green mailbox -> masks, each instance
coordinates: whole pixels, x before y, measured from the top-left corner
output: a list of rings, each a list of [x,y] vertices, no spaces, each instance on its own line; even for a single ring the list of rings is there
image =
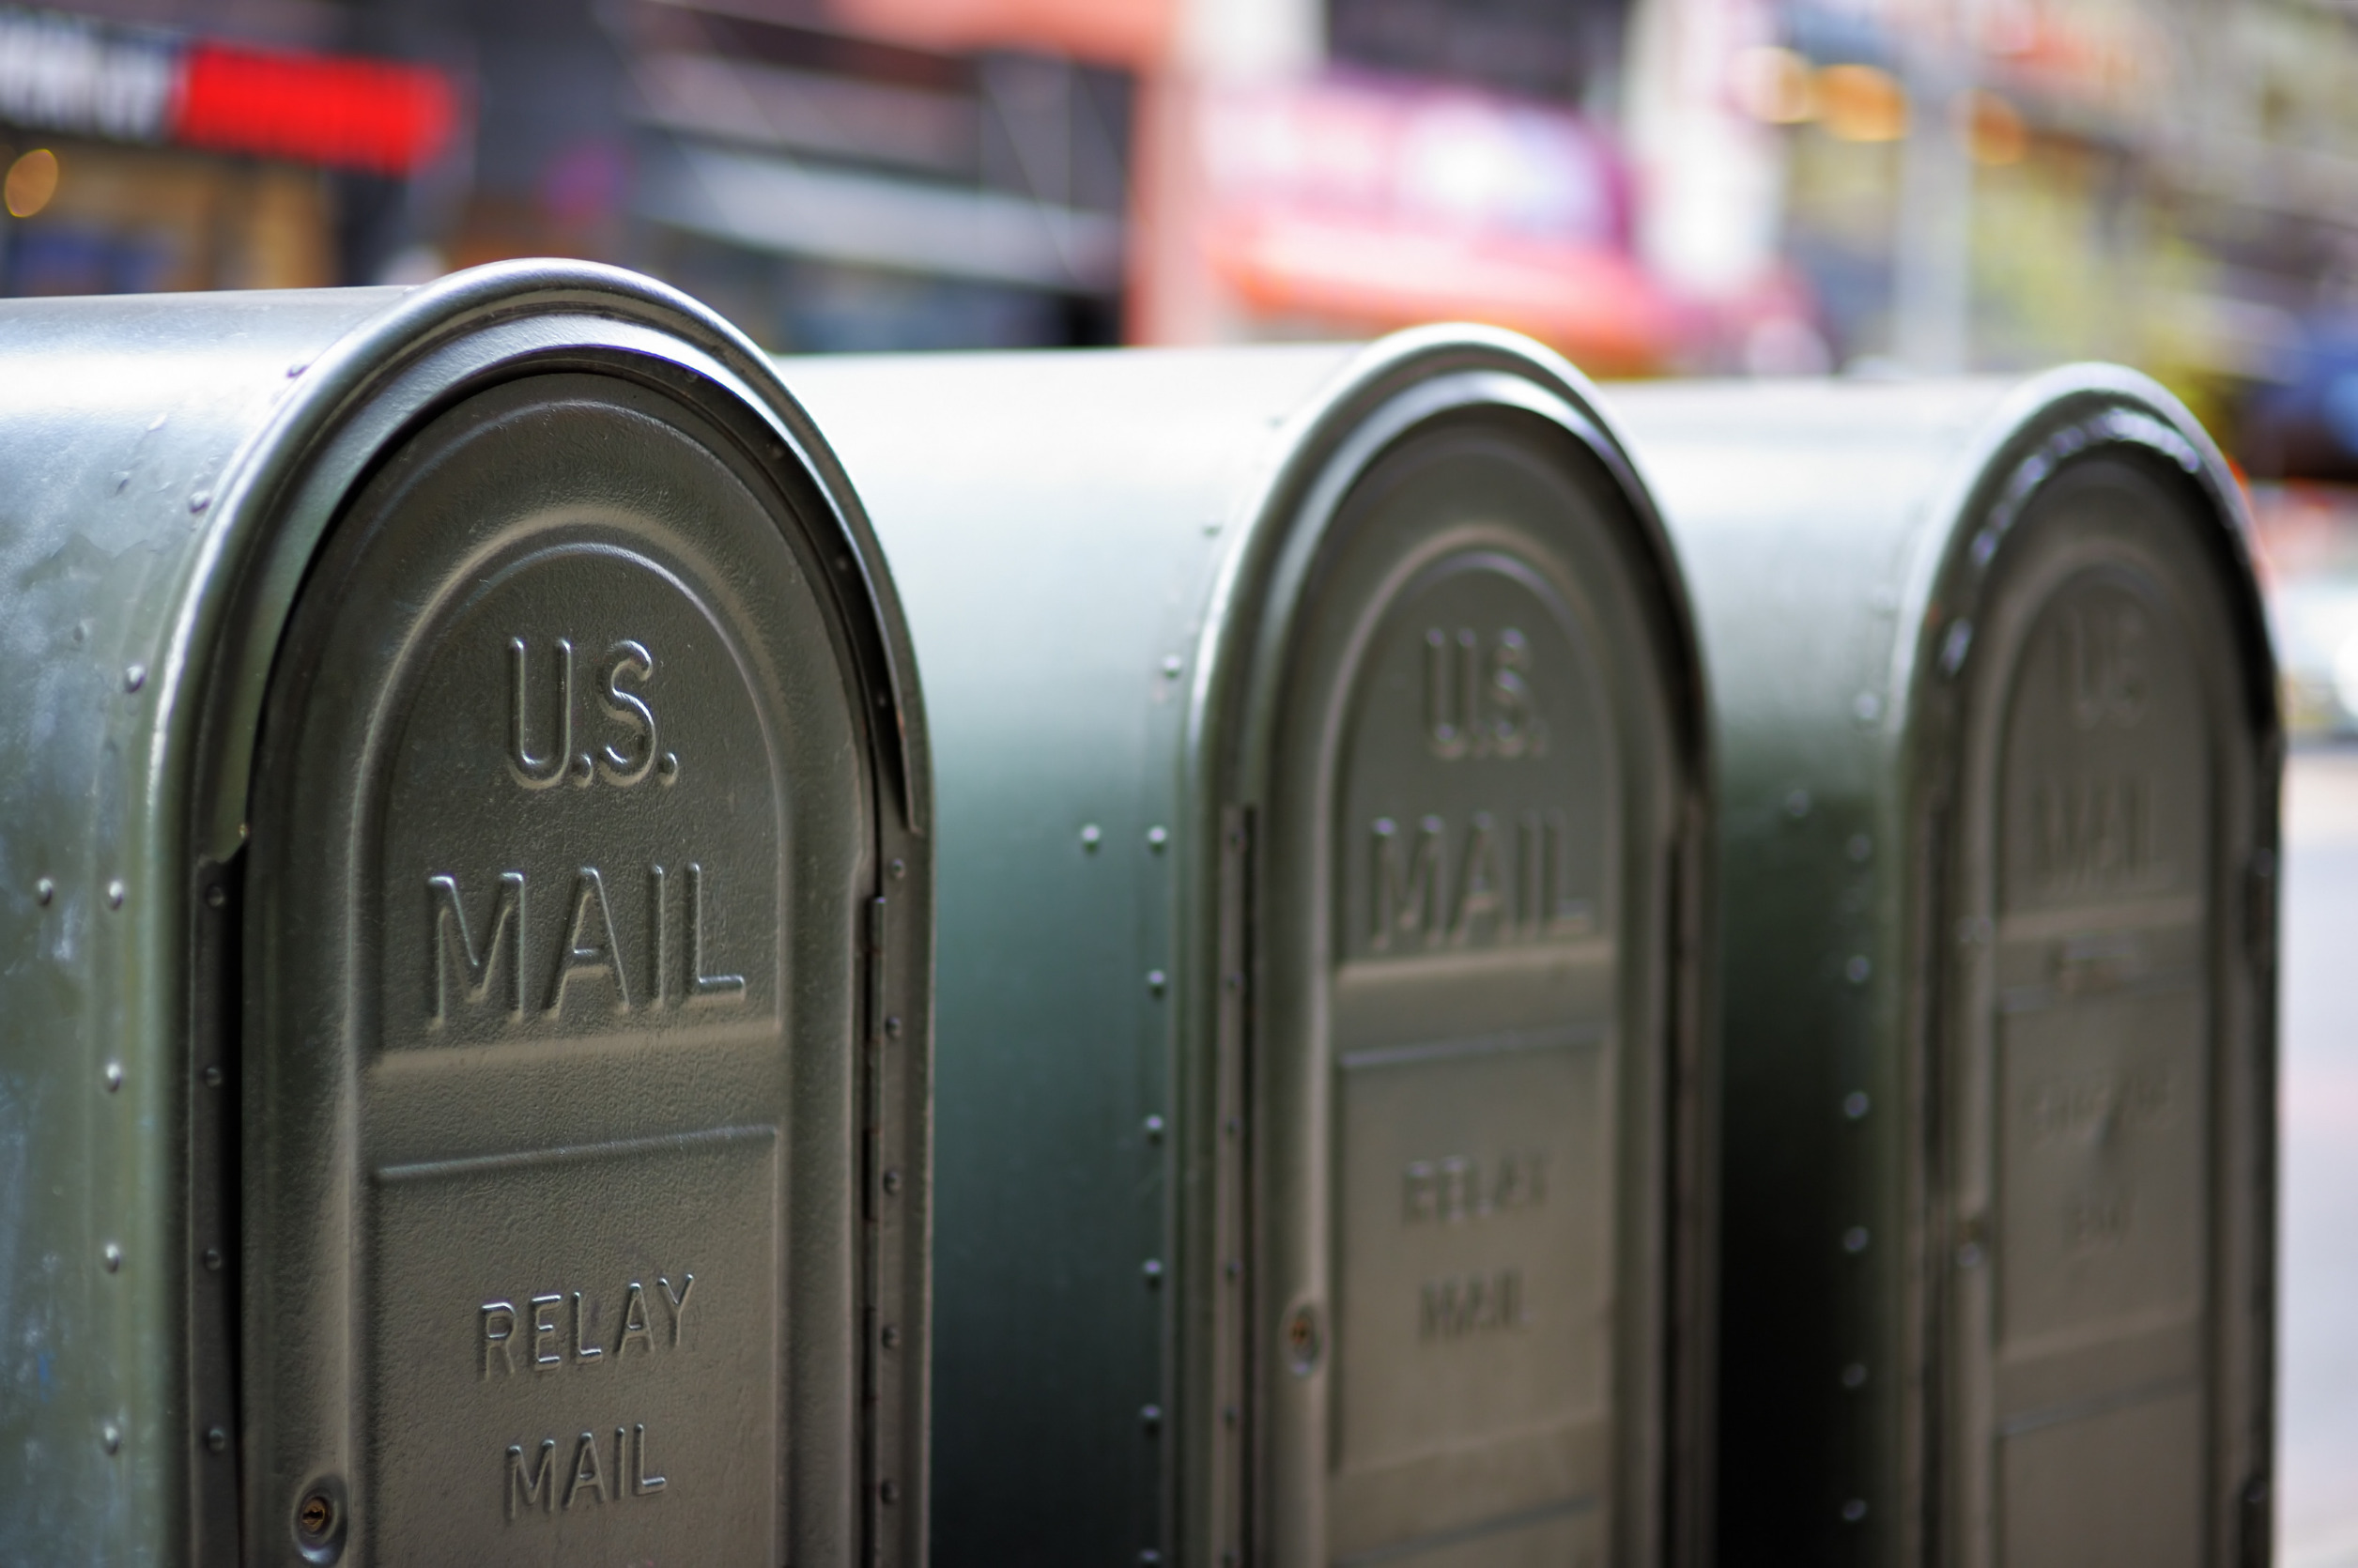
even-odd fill
[[[57,1563],[922,1562],[931,911],[923,721],[894,593],[837,463],[766,362],[717,318],[661,286],[605,268],[513,263],[405,290],[14,301],[0,306],[0,629],[15,676],[1,704],[0,991],[0,1560]]]
[[[2274,859],[2280,745],[2271,655],[2235,483],[2197,424],[2159,387],[2127,371],[2076,366],[2022,381],[1616,387],[1610,401],[1658,491],[1691,583],[1714,685],[1721,897],[1724,1106],[1718,1540],[1728,1563],[2235,1565],[2267,1560],[2272,1374]]]
[[[1705,818],[1703,695],[1678,576],[1645,495],[1579,377],[1533,345],[1480,330],[1427,330],[1360,347],[788,361],[786,372],[857,478],[909,606],[933,715],[941,839],[933,1534],[955,1563],[1657,1563],[1695,1554],[1703,1407],[1704,1086],[1699,987]]]

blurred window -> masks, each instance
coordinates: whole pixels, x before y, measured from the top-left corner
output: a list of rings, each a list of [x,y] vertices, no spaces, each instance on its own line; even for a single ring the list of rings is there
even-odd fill
[[[1329,50],[1333,60],[1391,71],[1473,84],[1514,94],[1571,102],[1589,101],[1614,86],[1630,0],[1326,0]]]

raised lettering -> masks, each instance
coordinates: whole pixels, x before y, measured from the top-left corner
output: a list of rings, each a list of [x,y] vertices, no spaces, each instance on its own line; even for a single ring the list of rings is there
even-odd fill
[[[511,1302],[504,1300],[485,1302],[480,1310],[483,1331],[482,1377],[486,1381],[491,1375],[495,1351],[501,1375],[513,1375],[515,1370],[511,1344],[517,1321],[516,1310]]]
[[[489,1000],[495,981],[504,975],[507,981],[505,1012],[519,1018],[523,1011],[522,933],[524,919],[525,877],[512,870],[501,875],[483,945],[478,948],[466,915],[456,878],[439,874],[428,878],[429,945],[435,981],[431,1000],[431,1025],[445,1025],[451,1012],[453,953],[456,953],[463,976],[459,991],[470,1006]]]
[[[1403,1223],[1461,1223],[1491,1215],[1536,1207],[1545,1201],[1545,1154],[1538,1150],[1509,1150],[1486,1170],[1478,1161],[1464,1155],[1410,1161],[1403,1173]]]
[[[625,638],[609,650],[600,684],[602,701],[609,715],[635,730],[639,744],[627,752],[609,745],[604,746],[599,770],[608,782],[624,787],[636,786],[654,771],[659,753],[656,722],[649,704],[639,695],[624,688],[623,679],[643,683],[654,675],[654,660],[644,645]]]
[[[578,1435],[572,1471],[563,1499],[563,1510],[570,1512],[585,1486],[589,1489],[596,1502],[602,1504],[609,1499],[598,1444],[593,1434],[584,1430]]]
[[[2031,804],[2036,870],[2051,891],[2100,890],[2133,885],[2146,879],[2151,869],[2151,790],[2147,780],[2132,776],[2107,779],[2051,778],[2035,786]]]
[[[507,1519],[514,1520],[520,1510],[529,1510],[536,1501],[545,1514],[553,1510],[555,1495],[552,1470],[557,1443],[553,1438],[543,1439],[538,1451],[536,1466],[528,1473],[524,1462],[524,1450],[516,1444],[506,1449],[505,1489],[505,1512]]]
[[[1429,816],[1422,819],[1415,846],[1404,869],[1396,845],[1401,833],[1390,818],[1378,819],[1373,825],[1373,900],[1370,945],[1376,952],[1389,951],[1397,938],[1414,938],[1417,945],[1427,945],[1440,937],[1438,904],[1442,884],[1445,826],[1440,818]]]
[[[570,931],[560,947],[547,992],[545,1010],[552,1014],[561,1010],[568,983],[578,977],[602,974],[612,980],[617,1010],[628,1010],[630,1004],[628,985],[600,874],[593,867],[583,867],[578,873],[571,901]]]
[[[531,1297],[530,1303],[532,1309],[531,1325],[533,1331],[532,1361],[536,1370],[546,1370],[563,1364],[563,1357],[561,1348],[543,1349],[545,1342],[557,1340],[562,1330],[553,1314],[564,1298],[554,1293]]]
[[[647,1451],[646,1429],[642,1423],[634,1426],[634,1455],[632,1489],[634,1495],[644,1496],[659,1491],[668,1483],[666,1478],[660,1474],[650,1476],[647,1472]]]
[[[531,706],[528,643],[520,637],[509,640],[511,676],[510,744],[507,761],[514,778],[527,789],[541,790],[562,782],[573,768],[574,649],[568,639],[557,639],[551,728],[555,744],[549,752],[535,754],[530,744],[527,720]]]
[[[614,1353],[618,1361],[635,1342],[647,1354],[653,1354],[654,1343],[642,1285],[636,1280],[627,1284]]]
[[[586,1362],[601,1358],[604,1353],[602,1348],[585,1341],[585,1316],[583,1293],[577,1291],[571,1293],[573,1331],[573,1359],[578,1362]]]
[[[2144,626],[2141,615],[2134,608],[2123,607],[2105,611],[2079,608],[2066,612],[2059,620],[2067,693],[2075,725],[2087,730],[2108,722],[2122,729],[2135,726],[2145,714],[2147,691],[2143,650]]]
[[[658,1276],[658,1284],[670,1308],[670,1345],[676,1348],[681,1344],[681,1328],[686,1305],[692,1291],[695,1276],[691,1273],[684,1273],[680,1288],[675,1293],[668,1277]]]
[[[1527,677],[1533,664],[1529,640],[1515,627],[1503,628],[1490,641],[1486,656],[1482,635],[1474,628],[1434,628],[1425,632],[1425,728],[1428,751],[1440,759],[1454,761],[1469,757],[1510,759],[1545,754],[1546,735]]]
[[[1465,850],[1461,857],[1457,891],[1450,929],[1451,944],[1463,946],[1473,941],[1478,928],[1487,939],[1496,939],[1505,922],[1507,914],[1503,875],[1488,813],[1475,812],[1472,819]]]
[[[1487,1273],[1454,1275],[1426,1282],[1421,1293],[1420,1339],[1455,1339],[1495,1330],[1519,1329],[1529,1322],[1523,1299],[1520,1268],[1509,1268]]]
[[[703,971],[707,960],[702,867],[691,862],[686,868],[686,896],[688,927],[686,999],[692,1003],[729,1003],[744,1001],[747,982],[741,974],[708,975]]]

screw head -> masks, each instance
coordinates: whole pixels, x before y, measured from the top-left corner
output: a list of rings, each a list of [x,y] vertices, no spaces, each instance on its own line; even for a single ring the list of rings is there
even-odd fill
[[[127,884],[120,879],[114,879],[107,884],[106,896],[109,908],[120,910],[127,897]]]
[[[1148,843],[1152,850],[1159,852],[1166,846],[1169,837],[1167,830],[1159,824],[1148,828],[1146,836]]]
[[[896,1194],[901,1191],[902,1184],[902,1173],[896,1168],[888,1168],[884,1172],[881,1179],[884,1191],[888,1195]]]
[[[886,1479],[879,1483],[879,1498],[882,1502],[888,1506],[897,1502],[900,1494],[897,1483],[891,1479]]]
[[[1178,654],[1166,655],[1162,664],[1163,672],[1167,678],[1177,679],[1183,669],[1183,661]]]
[[[1847,961],[1844,968],[1845,978],[1853,985],[1864,985],[1872,972],[1871,961],[1864,955],[1854,955]]]
[[[220,1088],[224,1081],[224,1076],[221,1068],[217,1066],[208,1066],[203,1072],[203,1081],[208,1088]]]
[[[902,1341],[902,1332],[896,1325],[887,1324],[881,1329],[880,1339],[883,1347],[888,1351],[898,1349]]]
[[[119,1091],[124,1080],[124,1071],[120,1063],[110,1061],[105,1066],[102,1075],[105,1087],[109,1093]]]
[[[124,687],[127,693],[135,693],[141,689],[146,678],[146,669],[143,664],[134,663],[127,667],[124,675]]]
[[[1164,1266],[1160,1260],[1148,1259],[1142,1266],[1142,1277],[1149,1288],[1160,1285],[1164,1272]]]
[[[1297,1307],[1289,1316],[1285,1329],[1285,1337],[1290,1368],[1297,1376],[1305,1376],[1315,1370],[1322,1346],[1317,1318],[1311,1306],[1304,1304]]]
[[[226,1431],[222,1426],[213,1426],[208,1430],[205,1439],[207,1448],[216,1454],[225,1452],[228,1440]]]
[[[1148,972],[1147,977],[1147,984],[1151,993],[1158,996],[1164,993],[1167,985],[1167,976],[1164,971],[1155,969]]]
[[[1150,1431],[1159,1427],[1163,1413],[1159,1405],[1148,1404],[1141,1408],[1140,1415],[1142,1425]]]
[[[1867,1503],[1861,1499],[1850,1499],[1843,1503],[1842,1509],[1842,1517],[1845,1523],[1857,1524],[1866,1517],[1868,1511]]]
[[[1149,1115],[1144,1119],[1143,1128],[1146,1136],[1149,1143],[1160,1143],[1164,1130],[1164,1120],[1158,1115]]]
[[[1841,1383],[1845,1390],[1857,1390],[1863,1387],[1868,1380],[1868,1370],[1862,1362],[1853,1362],[1845,1365],[1841,1372]]]
[[[1871,1111],[1871,1099],[1864,1091],[1854,1091],[1844,1097],[1842,1109],[1846,1118],[1853,1120],[1862,1120]]]
[[[53,902],[55,892],[55,885],[53,879],[45,876],[39,879],[36,885],[36,896],[39,904],[46,906]]]
[[[888,875],[895,880],[900,880],[905,877],[906,871],[906,865],[903,859],[896,857],[889,862],[888,869]]]
[[[102,1266],[108,1273],[119,1272],[123,1259],[123,1253],[119,1244],[111,1241],[104,1244],[101,1250],[101,1258]]]
[[[1080,831],[1080,840],[1086,850],[1094,851],[1099,845],[1102,837],[1102,829],[1095,823],[1084,824]]]
[[[888,1038],[898,1038],[902,1035],[902,1020],[896,1015],[888,1015],[885,1021],[885,1032]]]
[[[1862,1253],[1870,1245],[1870,1233],[1865,1226],[1853,1226],[1844,1231],[1841,1241],[1845,1252],[1854,1254]]]
[[[227,895],[224,887],[217,883],[208,887],[205,897],[205,901],[208,907],[218,911],[224,908],[227,902]]]
[[[100,1436],[103,1451],[111,1456],[119,1453],[123,1439],[122,1430],[116,1422],[108,1422],[101,1425]]]
[[[208,1247],[203,1251],[202,1261],[204,1268],[209,1271],[219,1271],[223,1266],[223,1255],[218,1247]]]

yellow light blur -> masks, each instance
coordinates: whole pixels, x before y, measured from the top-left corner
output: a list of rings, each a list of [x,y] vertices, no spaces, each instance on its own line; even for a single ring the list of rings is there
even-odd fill
[[[1974,161],[1986,165],[2005,165],[2021,161],[2028,150],[2028,131],[2021,115],[2007,100],[1988,91],[1975,90],[1963,95],[1962,115]]]
[[[49,205],[57,192],[61,171],[57,156],[48,148],[37,148],[19,157],[8,168],[0,191],[9,214],[20,219],[34,216]]]
[[[1813,83],[1819,120],[1829,134],[1842,140],[1863,143],[1885,143],[1901,139],[1908,132],[1909,106],[1905,90],[1895,76],[1880,69],[1859,63],[1826,67],[1817,72]]]
[[[1737,106],[1752,118],[1768,124],[1794,125],[1814,118],[1818,111],[1809,63],[1799,53],[1780,47],[1762,46],[1742,50],[1732,63],[1731,90]]]

